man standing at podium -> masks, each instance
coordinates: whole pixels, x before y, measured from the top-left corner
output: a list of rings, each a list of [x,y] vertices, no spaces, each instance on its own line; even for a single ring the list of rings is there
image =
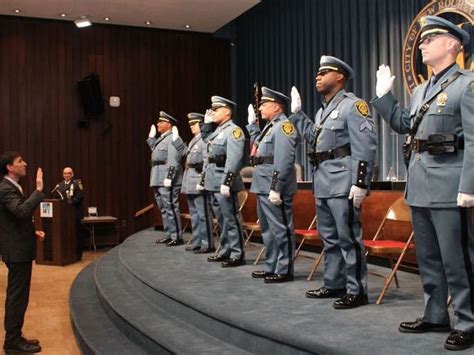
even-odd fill
[[[83,187],[81,179],[74,179],[74,170],[70,167],[65,167],[63,170],[63,176],[64,180],[55,186],[53,190],[54,197],[59,198],[66,201],[74,206],[75,210],[76,247],[76,253],[78,262],[82,259],[83,250],[84,228],[81,222],[84,216],[83,207]]]
[[[3,177],[0,181],[0,240],[3,259],[8,269],[8,277],[6,294],[4,323],[5,329],[5,336],[4,349],[6,353],[14,352],[19,353],[32,353],[42,351],[37,339],[26,339],[22,334],[25,313],[28,305],[32,271],[32,263],[36,255],[36,246],[35,231],[32,219],[34,211],[44,198],[43,189],[43,171],[38,167],[36,178],[36,188],[29,198],[25,196],[19,183],[20,178],[26,176],[27,163],[23,160],[19,153],[7,152],[0,157],[0,173]],[[44,233],[38,231],[38,237],[44,238]]]

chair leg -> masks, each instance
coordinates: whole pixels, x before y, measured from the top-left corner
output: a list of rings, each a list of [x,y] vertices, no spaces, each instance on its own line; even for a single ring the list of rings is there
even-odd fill
[[[324,251],[321,251],[321,253],[318,258],[315,258],[312,268],[309,275],[307,279],[307,281],[311,281],[315,272],[321,261],[324,255]]]
[[[259,261],[265,250],[265,246],[263,246],[260,251],[254,263],[254,265],[257,265]]]
[[[246,236],[246,239],[244,244],[244,248],[246,248],[248,245],[250,241],[250,239],[254,232],[252,229],[249,234],[247,230],[244,231],[244,232]]]
[[[293,260],[296,260],[305,241],[305,238],[303,237],[296,250],[295,255]]]
[[[397,288],[399,288],[399,284],[397,274],[395,271],[394,277],[395,283]],[[393,270],[394,266],[393,262],[392,255],[389,255],[389,261],[391,269]]]
[[[387,278],[381,293],[378,298],[376,302],[377,305],[381,304],[384,297],[390,285],[390,284],[395,276],[399,266],[403,258],[406,253],[406,249],[404,249],[404,250],[400,255],[393,269],[388,278]]]

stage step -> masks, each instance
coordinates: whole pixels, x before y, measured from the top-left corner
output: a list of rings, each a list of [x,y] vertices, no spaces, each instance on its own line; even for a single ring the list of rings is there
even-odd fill
[[[202,354],[248,354],[248,352],[214,337],[176,317],[160,304],[149,302],[138,289],[128,284],[121,275],[117,247],[97,262],[95,269],[95,282],[98,295],[103,307],[116,326],[148,352],[153,353]]]
[[[72,286],[69,300],[71,321],[78,342],[84,354],[134,354],[134,355],[147,354],[142,349],[121,332],[105,313],[101,305],[97,296],[94,280],[94,275],[95,263],[92,263],[79,273]]]

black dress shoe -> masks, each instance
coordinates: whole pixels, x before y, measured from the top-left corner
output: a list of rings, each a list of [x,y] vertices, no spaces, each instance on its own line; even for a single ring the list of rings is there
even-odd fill
[[[171,241],[173,239],[169,238],[160,238],[162,239],[157,239],[156,242],[158,244],[165,244]]]
[[[268,276],[275,275],[274,273],[265,272],[264,270],[256,270],[258,271],[253,271],[251,275],[254,278],[264,278]]]
[[[235,267],[239,266],[244,265],[246,264],[245,259],[241,258],[230,258],[229,260],[222,262],[221,267],[226,268],[231,267]]]
[[[341,299],[337,300],[333,303],[333,307],[336,309],[350,309],[369,304],[367,295],[357,295],[345,294]]]
[[[282,283],[292,281],[294,280],[294,276],[291,274],[275,274],[271,275],[265,276],[264,282],[267,283]]]
[[[12,345],[6,344],[4,345],[4,349],[5,353],[36,353],[41,351],[41,347],[37,344],[31,344],[26,341],[22,339],[20,339],[16,344]]]
[[[22,341],[29,344],[35,345],[39,345],[40,343],[38,339],[28,339],[22,336],[21,338],[21,342]]]
[[[346,290],[345,288],[339,289],[329,289],[325,287],[321,287],[321,288],[313,290],[309,290],[305,292],[306,297],[311,298],[318,298],[322,299],[329,298],[337,298],[341,297],[346,294]]]
[[[207,258],[208,263],[209,262],[217,262],[228,261],[229,259],[229,257],[218,255],[214,255]]]
[[[184,244],[184,240],[182,239],[175,239],[177,240],[172,240],[167,243],[166,246],[168,247],[182,245]]]
[[[470,348],[474,343],[474,334],[472,333],[468,333],[458,330],[453,330],[449,336],[448,337],[445,343],[445,348],[448,350],[462,350]]]
[[[199,246],[186,246],[185,249],[185,251],[196,251],[201,249],[201,247]]]
[[[403,333],[416,333],[437,332],[448,332],[452,329],[449,324],[439,324],[426,322],[421,318],[419,318],[414,321],[410,322],[402,322],[399,326],[399,331]]]
[[[195,250],[194,253],[197,254],[202,254],[213,253],[217,250],[214,248],[200,248],[199,250]]]

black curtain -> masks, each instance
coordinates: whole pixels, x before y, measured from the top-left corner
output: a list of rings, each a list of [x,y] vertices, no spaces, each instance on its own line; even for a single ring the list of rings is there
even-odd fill
[[[407,104],[408,96],[404,88],[401,70],[402,48],[405,35],[411,23],[421,9],[428,4],[427,0],[265,0],[241,16],[228,26],[233,31],[233,77],[234,97],[238,104],[238,123],[245,127],[247,114],[246,109],[252,98],[252,89],[254,81],[289,95],[292,84],[298,88],[302,96],[304,111],[312,118],[321,104],[321,99],[314,89],[314,79],[321,55],[333,55],[342,59],[353,67],[355,74],[354,79],[348,83],[347,89],[369,102],[375,95],[375,74],[378,67],[382,63],[390,65],[396,78],[393,92],[403,104]],[[399,179],[405,179],[405,173],[400,152],[400,145],[403,138],[393,133],[387,125],[372,111],[377,125],[379,141],[378,150],[379,180],[384,180],[391,166]],[[310,166],[305,157],[305,143],[301,141],[297,159],[303,165],[306,179],[310,179]]]

